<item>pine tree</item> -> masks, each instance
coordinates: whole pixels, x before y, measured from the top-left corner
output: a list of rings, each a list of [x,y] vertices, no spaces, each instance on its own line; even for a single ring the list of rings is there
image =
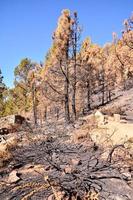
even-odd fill
[[[25,112],[27,112],[29,109],[29,94],[30,90],[28,77],[29,71],[30,71],[32,67],[31,66],[31,60],[27,58],[23,59],[22,59],[18,66],[15,68],[14,73],[15,77],[15,81],[16,93],[18,94],[18,98],[19,98],[19,94],[22,99],[22,105],[21,109]]]
[[[87,109],[87,111],[90,111],[91,107],[92,100],[92,96],[97,88],[96,87],[98,84],[97,79],[98,81],[97,74],[99,73],[100,67],[101,64],[99,63],[101,62],[100,53],[101,50],[99,46],[91,42],[90,38],[86,38],[83,42],[81,50],[81,77],[82,87],[84,88],[85,92],[85,96],[86,104],[85,109]]]
[[[33,63],[30,59],[26,58],[25,57],[15,69],[14,73],[15,75],[15,89],[14,89],[16,97],[17,97],[22,104],[21,104],[19,112],[21,112],[22,114],[23,110],[26,114],[26,112],[31,110],[31,107],[33,110],[34,124],[37,125],[37,96],[38,78],[38,72],[40,69],[40,65],[36,64],[38,63]]]
[[[81,29],[79,25],[78,17],[77,12],[74,12],[73,16],[72,27],[72,36],[71,41],[72,55],[71,62],[72,68],[71,72],[72,70],[71,76],[72,92],[72,110],[74,118],[75,120],[77,117],[76,104],[76,100],[77,84],[78,80],[77,79],[77,68],[79,68],[79,62],[78,55],[80,50],[79,45],[80,47],[79,40],[80,42]]]
[[[65,113],[65,118],[67,123],[68,122],[69,124],[70,118],[70,94],[69,96],[70,88],[70,66],[69,68],[70,62],[70,56],[69,52],[72,33],[71,26],[72,28],[72,22],[69,10],[63,10],[61,15],[59,18],[57,27],[53,35],[53,44],[51,49],[50,50],[45,63],[45,68],[44,72],[45,80],[45,88],[47,85],[47,97],[52,100],[57,102],[57,101],[61,102],[63,101]]]

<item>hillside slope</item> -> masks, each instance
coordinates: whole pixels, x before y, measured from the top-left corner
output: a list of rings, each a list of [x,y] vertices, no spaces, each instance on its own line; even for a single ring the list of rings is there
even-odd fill
[[[30,132],[28,129],[18,132],[6,135],[0,150],[1,154],[1,159],[6,156],[0,166],[0,199],[7,200],[32,199],[45,200],[56,199],[57,194],[59,200],[77,199],[84,200],[90,200],[95,199],[99,200],[103,199],[114,200],[131,200],[133,196],[133,170],[132,147],[125,145],[125,138],[127,134],[128,136],[127,140],[132,137],[133,125],[132,121],[127,119],[128,120],[113,121],[113,117],[109,117],[105,124],[98,126],[95,124],[94,115],[95,111],[92,114],[82,117],[73,124],[67,125],[60,121],[46,122],[43,127],[34,129]],[[132,117],[133,88],[130,90],[125,92],[121,92],[121,96],[105,106],[100,108],[100,110],[113,111],[120,111],[119,107],[124,108],[126,115],[122,115],[126,118]],[[124,141],[120,139],[124,137]]]

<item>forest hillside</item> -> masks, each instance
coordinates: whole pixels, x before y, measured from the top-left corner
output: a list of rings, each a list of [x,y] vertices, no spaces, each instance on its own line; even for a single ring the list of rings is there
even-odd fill
[[[92,42],[90,37],[85,38],[81,42],[82,34],[82,30],[77,12],[72,12],[68,9],[64,9],[59,17],[56,28],[52,36],[52,44],[48,51],[44,61],[40,63],[34,62],[29,58],[23,58],[18,65],[14,69],[14,87],[8,88],[3,81],[3,76],[0,69],[0,200],[6,200],[79,200],[133,200],[133,15],[125,20],[123,30],[120,39],[115,32],[111,42],[101,46]]]

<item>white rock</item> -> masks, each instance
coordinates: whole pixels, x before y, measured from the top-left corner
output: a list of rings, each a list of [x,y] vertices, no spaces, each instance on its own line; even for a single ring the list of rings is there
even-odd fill
[[[98,126],[103,125],[105,121],[105,117],[98,109],[95,113],[95,116]]]
[[[15,171],[12,171],[9,175],[8,179],[8,183],[14,183],[18,181],[19,180],[21,179],[17,176],[17,171],[13,170]]]
[[[71,158],[72,165],[78,165],[80,163],[80,159],[74,158],[72,160]]]
[[[129,179],[127,180],[131,180],[132,178],[131,174],[128,172],[124,172],[123,175]]]

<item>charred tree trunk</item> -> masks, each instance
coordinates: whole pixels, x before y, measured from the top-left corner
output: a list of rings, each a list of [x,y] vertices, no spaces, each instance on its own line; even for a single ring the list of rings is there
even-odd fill
[[[89,111],[91,108],[91,101],[90,103],[91,93],[90,80],[88,80],[87,83],[87,110]]]
[[[73,74],[74,72],[73,77],[73,84],[72,99],[72,110],[75,121],[77,118],[76,102],[77,83],[77,59],[78,47],[79,43],[78,45],[80,39],[80,35],[81,31],[80,30],[79,23],[78,19],[77,12],[74,12],[74,23],[72,27],[72,41],[73,57],[74,61]]]
[[[92,87],[92,77],[91,77],[93,73],[92,72],[92,67],[89,63],[87,66],[87,78],[86,83],[87,97],[87,104],[86,108],[87,106],[87,111],[90,111],[91,109],[91,101]]]
[[[59,117],[59,108],[56,108],[56,118],[58,121]]]
[[[111,100],[111,91],[109,89],[108,94],[108,98],[110,102]]]
[[[77,55],[77,34],[75,31],[74,38],[74,45],[73,49],[74,61],[74,67],[73,82],[73,86],[72,101],[72,108],[74,119],[76,120],[77,113],[76,112],[76,88],[77,74],[77,57],[76,59]]]
[[[36,94],[36,90],[35,83],[33,83],[32,86],[32,102],[33,110],[34,124],[36,127],[37,123],[37,107]]]
[[[75,68],[74,71],[74,81],[73,85],[72,98],[72,110],[75,121],[77,116],[76,107],[76,66],[73,68]]]
[[[70,121],[70,117],[69,102],[69,60],[68,62],[69,58],[69,39],[67,42],[66,49],[65,68],[64,79],[65,77],[64,88],[64,96],[65,112],[65,119],[66,123],[69,123]],[[60,65],[62,65],[62,62],[60,62]],[[61,66],[60,66],[61,68],[63,67]]]
[[[44,117],[44,121],[48,120],[47,119],[47,106],[45,106]]]
[[[102,86],[102,105],[104,105],[105,101],[104,102],[105,96],[105,85],[103,81]]]
[[[105,84],[105,73],[104,68],[103,68],[100,75],[100,79],[101,85],[100,83],[101,87],[102,98],[101,101],[101,105],[104,105],[105,103],[105,87],[106,89]]]
[[[65,102],[65,119],[68,124],[70,121],[70,117],[69,104],[69,85],[68,80],[65,79],[65,83],[64,90],[65,96],[64,100]],[[67,70],[67,78],[68,76],[68,68]]]

